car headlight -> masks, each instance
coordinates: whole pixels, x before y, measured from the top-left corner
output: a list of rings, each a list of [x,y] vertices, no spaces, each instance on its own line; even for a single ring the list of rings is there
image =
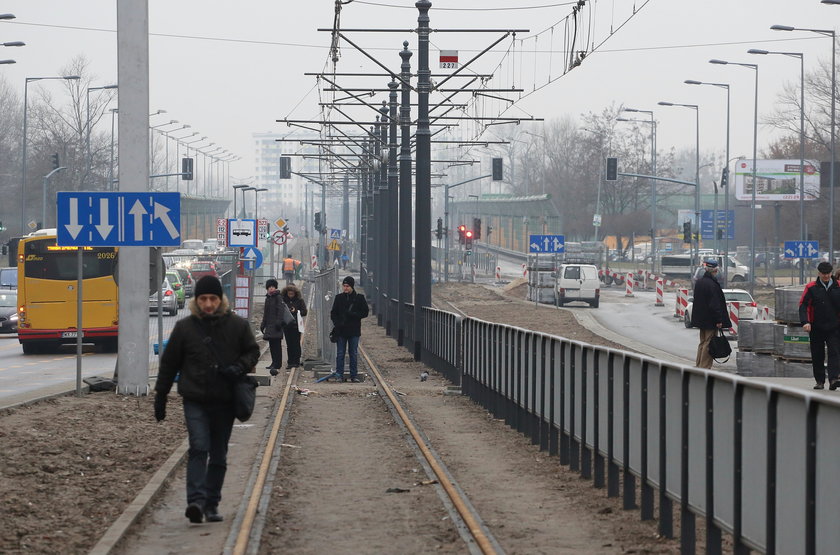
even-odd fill
[[[7,319],[10,321],[18,322],[18,314],[16,313],[14,314]]]

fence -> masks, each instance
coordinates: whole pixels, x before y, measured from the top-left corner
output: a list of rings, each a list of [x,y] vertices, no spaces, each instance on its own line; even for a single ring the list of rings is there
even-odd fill
[[[321,273],[315,274],[313,278],[314,297],[310,313],[317,315],[317,334],[315,343],[317,350],[317,357],[326,362],[332,363],[336,356],[336,345],[329,340],[329,335],[332,328],[332,323],[329,316],[335,296],[339,293],[338,274],[338,267],[333,267]]]
[[[833,439],[840,427],[840,401],[808,391],[755,381],[730,374],[676,365],[635,354],[517,328],[424,308],[427,344],[422,347],[421,359],[463,387],[462,392],[545,450],[615,497],[622,496],[624,508],[639,508],[643,520],[658,518],[660,534],[673,537],[674,504],[679,506],[681,551],[695,552],[697,518],[704,519],[707,553],[721,553],[722,533],[731,535],[736,552],[754,550],[765,553],[828,553],[840,543],[840,528],[834,522],[840,461],[840,444]]]

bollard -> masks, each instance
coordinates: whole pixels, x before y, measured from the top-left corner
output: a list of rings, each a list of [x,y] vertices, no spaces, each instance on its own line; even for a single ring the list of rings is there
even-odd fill
[[[729,318],[733,326],[729,330],[732,335],[736,336],[738,335],[739,319],[738,315],[739,313],[740,303],[736,301],[732,301],[727,303],[729,312]]]
[[[655,306],[664,306],[664,280],[659,277],[656,281],[656,295]]]
[[[627,273],[625,281],[626,287],[625,297],[634,297],[633,289],[633,285],[634,277],[632,273]]]

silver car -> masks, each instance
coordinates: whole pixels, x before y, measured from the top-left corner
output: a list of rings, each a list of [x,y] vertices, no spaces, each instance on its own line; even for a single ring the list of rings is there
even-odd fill
[[[165,278],[161,286],[162,302],[162,310],[171,316],[177,315],[178,310],[178,301],[174,290],[170,284],[168,279]],[[155,312],[158,310],[158,295],[155,293],[149,297],[149,310]]]

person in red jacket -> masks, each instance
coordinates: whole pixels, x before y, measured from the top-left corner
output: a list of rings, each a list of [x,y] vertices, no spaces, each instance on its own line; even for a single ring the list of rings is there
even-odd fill
[[[829,385],[829,390],[836,390],[840,383],[840,311],[840,285],[832,276],[833,266],[827,262],[822,262],[817,266],[818,278],[806,285],[800,300],[799,315],[803,328],[809,334],[813,373],[816,383],[813,389],[823,389],[826,379],[826,350],[828,355],[827,366]]]

